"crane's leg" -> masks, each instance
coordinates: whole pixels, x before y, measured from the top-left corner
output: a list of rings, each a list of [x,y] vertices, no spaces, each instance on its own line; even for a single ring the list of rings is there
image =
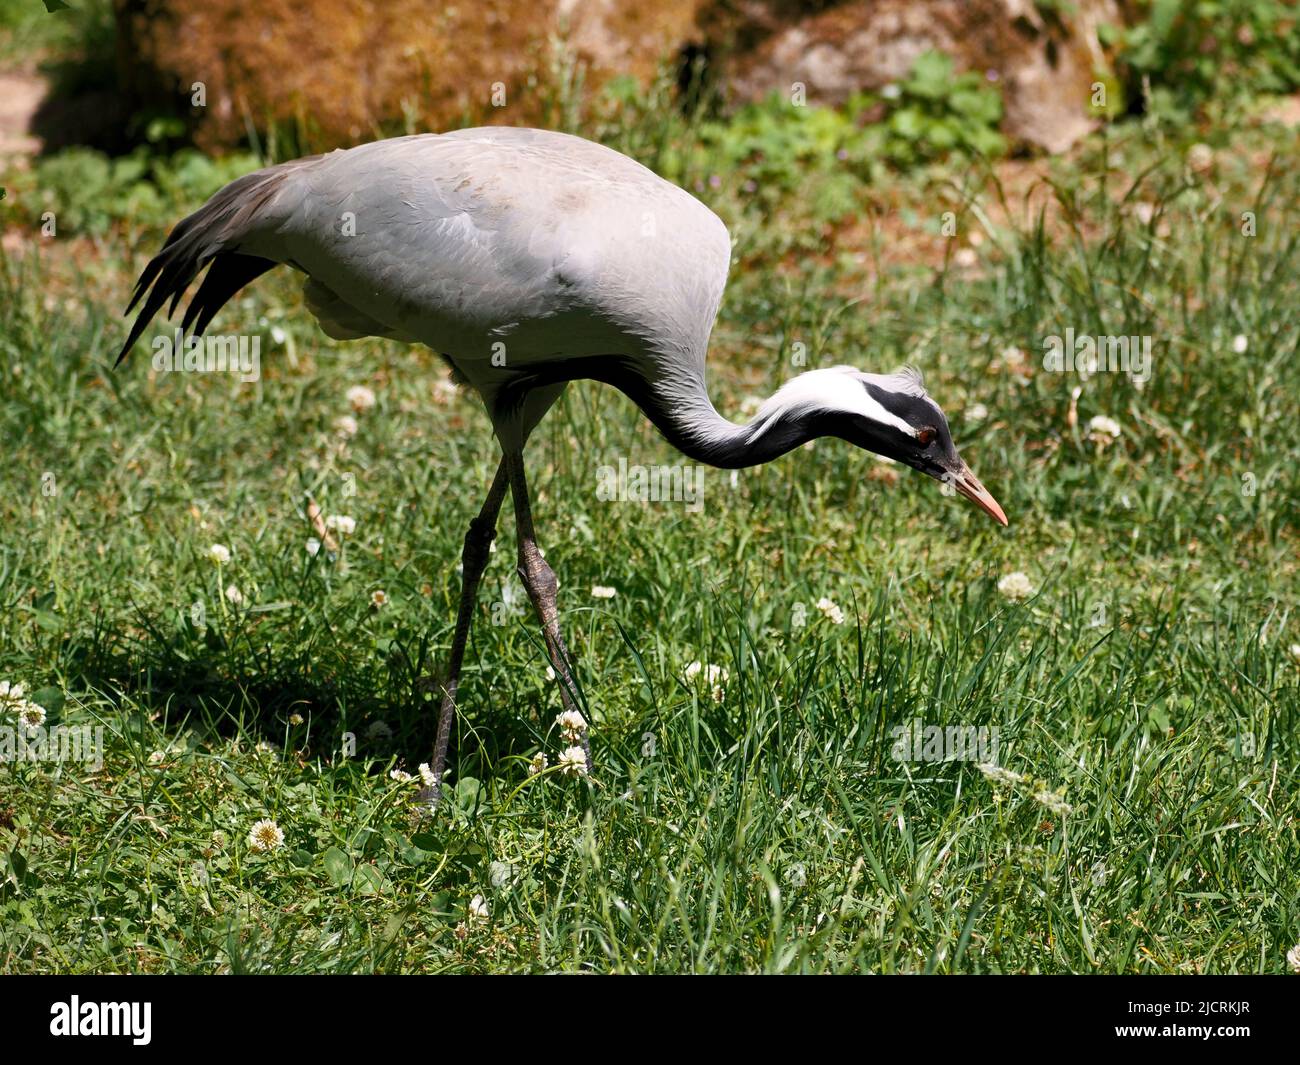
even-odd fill
[[[425,797],[434,808],[439,804],[451,729],[455,717],[458,683],[479,586],[489,558],[491,545],[495,535],[498,516],[508,482],[507,462],[504,458],[499,465],[487,497],[479,514],[470,524],[465,537],[462,558],[462,591],[446,680],[443,686],[432,767],[433,783]]]
[[[577,688],[574,682],[570,656],[563,640],[558,622],[557,597],[558,586],[554,573],[543,558],[536,542],[522,456],[518,451],[507,451],[505,461],[507,465],[516,518],[518,545],[518,571],[542,625],[547,651],[560,688],[562,705],[566,711],[577,710]],[[582,741],[589,772],[592,765],[589,740],[584,732]]]

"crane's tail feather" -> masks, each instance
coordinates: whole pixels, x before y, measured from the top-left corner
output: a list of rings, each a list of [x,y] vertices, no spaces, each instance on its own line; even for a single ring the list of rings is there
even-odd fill
[[[145,268],[135,286],[125,313],[129,315],[143,297],[143,303],[114,365],[120,364],[167,300],[172,300],[166,315],[174,314],[189,285],[205,266],[212,264],[186,311],[181,328],[188,333],[193,325],[196,336],[202,334],[218,310],[242,287],[277,264],[274,260],[240,252],[237,248],[266,221],[262,213],[288,177],[303,164],[318,157],[308,157],[248,174],[223,187],[203,206],[176,225],[161,250]]]

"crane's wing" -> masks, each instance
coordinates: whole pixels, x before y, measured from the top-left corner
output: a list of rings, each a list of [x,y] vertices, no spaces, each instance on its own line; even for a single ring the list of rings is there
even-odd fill
[[[242,287],[276,265],[278,261],[237,251],[246,236],[258,225],[267,206],[294,172],[313,162],[311,157],[245,175],[219,190],[203,207],[180,222],[172,231],[160,252],[148,263],[137,282],[125,313],[129,313],[143,297],[144,302],[116,361],[119,365],[168,298],[172,301],[168,314],[172,315],[189,284],[205,265],[213,264],[187,310],[181,328],[201,334],[222,305]]]
[[[670,338],[701,358],[726,277],[731,248],[724,225],[698,201],[632,160],[608,148],[564,134],[502,127],[398,138],[275,166],[236,180],[178,225],[139,280],[130,306],[144,300],[119,362],[168,299],[173,313],[189,284],[208,263],[208,272],[186,311],[183,327],[201,332],[235,291],[279,262],[308,273],[307,302],[329,335],[341,338],[374,335],[420,340],[465,365],[492,359],[503,344],[513,365],[555,357],[605,353],[651,338]]]

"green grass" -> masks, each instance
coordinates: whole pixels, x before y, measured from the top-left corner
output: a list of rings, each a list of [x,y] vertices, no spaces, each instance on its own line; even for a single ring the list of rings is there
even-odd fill
[[[774,237],[724,188],[716,201],[742,240],[716,340],[712,386],[723,411],[789,377],[797,342],[811,365],[921,366],[971,465],[1009,512],[1006,531],[916,474],[899,478],[847,444],[828,440],[738,477],[709,472],[702,510],[596,500],[599,465],[678,461],[625,399],[596,385],[575,385],[534,437],[529,461],[540,537],[555,570],[594,742],[593,781],[525,773],[537,750],[558,756],[557,695],[515,575],[508,517],[482,592],[453,747],[454,800],[434,822],[418,820],[414,785],[387,776],[429,758],[435,716],[417,678],[442,666],[455,610],[460,542],[497,460],[485,419],[471,397],[447,394],[434,356],[378,341],[336,346],[320,337],[288,276],[269,276],[224,311],[217,328],[263,335],[263,381],[245,387],[204,375],[151,375],[147,347],[110,372],[127,286],[157,234],[37,243],[0,261],[0,679],[25,682],[57,722],[105,727],[104,766],[28,762],[0,768],[0,969],[7,971],[489,971],[1280,972],[1300,934],[1297,829],[1297,595],[1300,179],[1288,164],[1261,180],[1268,150],[1295,155],[1296,134],[1247,130],[1221,145],[1212,173],[1194,173],[1135,127],[1058,165],[1054,221],[1015,228],[1001,220],[995,184],[918,186],[906,208],[935,245],[942,211],[956,211],[963,236],[989,222],[976,265],[869,272],[871,255],[774,260]],[[1121,374],[1053,375],[1038,369],[1044,335],[1078,333],[1153,336],[1153,376],[1141,390]],[[1000,784],[969,762],[897,762],[891,729],[913,721],[999,729],[999,764],[1026,780]],[[307,554],[303,492],[358,523],[337,561]],[[332,429],[358,382],[379,396],[350,441]],[[722,700],[681,674],[693,659],[730,671]],[[257,856],[245,836],[265,816],[285,830],[284,849]],[[997,582],[1023,570],[1037,591],[1024,603],[1002,597]],[[1123,435],[1107,447],[1087,439],[1092,416],[1115,417]],[[812,606],[825,595],[845,610],[838,626]],[[220,570],[204,554],[216,542],[234,550]],[[1257,212],[1257,237],[1239,234],[1243,210]],[[1126,199],[1129,176],[1162,159]],[[475,894],[491,909],[486,921],[467,914]]]

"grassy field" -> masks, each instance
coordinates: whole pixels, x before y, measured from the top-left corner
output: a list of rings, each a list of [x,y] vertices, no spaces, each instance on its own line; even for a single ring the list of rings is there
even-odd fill
[[[486,419],[428,352],[375,341],[336,346],[319,335],[288,273],[267,276],[223,311],[215,328],[262,336],[261,381],[152,372],[147,347],[111,372],[128,285],[160,236],[147,228],[6,242],[0,269],[0,680],[23,684],[54,724],[103,726],[104,764],[25,762],[0,766],[0,969],[9,972],[425,972],[462,971],[1283,972],[1300,932],[1297,772],[1300,323],[1296,131],[1245,127],[1194,153],[1132,125],[1040,170],[1031,211],[993,175],[953,168],[883,192],[833,244],[790,215],[748,213],[740,189],[704,190],[739,238],[712,359],[715,401],[733,418],[802,367],[848,363],[872,370],[919,365],[969,462],[1012,519],[1004,530],[931,482],[830,439],[739,475],[709,471],[701,507],[599,500],[599,467],[679,462],[626,399],[597,385],[575,385],[533,438],[530,460],[539,535],[555,572],[595,749],[592,779],[526,772],[536,752],[558,759],[558,694],[514,568],[512,523],[504,519],[473,634],[452,758],[453,799],[435,819],[421,818],[414,783],[389,776],[429,759],[435,712],[418,679],[441,668],[455,611],[461,538],[497,462]],[[1151,377],[1046,372],[1044,340],[1064,333],[1151,337]],[[896,729],[910,724],[997,729],[997,764],[895,758]],[[337,556],[308,552],[305,496],[356,522]],[[284,831],[284,846],[259,854],[247,835],[265,817]],[[685,667],[696,661],[727,671],[718,691]],[[1032,594],[1011,599],[998,582],[1023,572]],[[377,405],[353,414],[348,390],[371,388]]]

